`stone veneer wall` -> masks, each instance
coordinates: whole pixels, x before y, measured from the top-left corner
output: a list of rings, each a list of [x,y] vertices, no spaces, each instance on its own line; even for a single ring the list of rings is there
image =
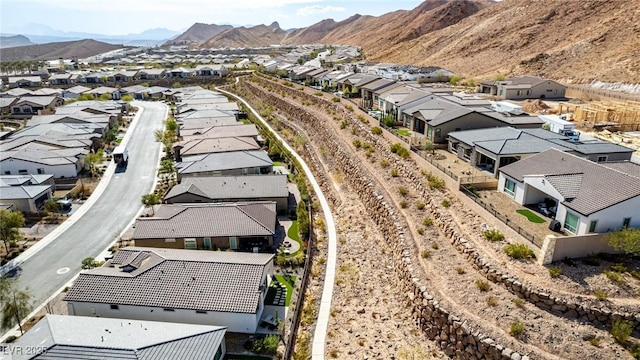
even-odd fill
[[[440,306],[415,274],[409,246],[406,242],[403,228],[393,206],[387,203],[382,191],[376,188],[353,154],[344,150],[343,145],[338,142],[324,119],[320,119],[303,109],[264,91],[250,83],[244,82],[245,88],[261,99],[287,114],[295,114],[296,119],[310,127],[331,156],[335,158],[353,188],[361,190],[360,196],[377,225],[386,238],[396,238],[400,241],[388,242],[395,245],[393,260],[404,291],[412,307],[416,324],[432,339],[439,341],[439,345],[448,356],[459,358],[520,359],[528,358],[498,344],[487,335],[473,330],[467,323]],[[478,269],[492,282],[504,285],[509,291],[539,307],[557,315],[589,321],[595,325],[610,324],[617,319],[622,318],[634,321],[636,327],[640,320],[640,314],[632,314],[621,309],[613,310],[551,295],[549,291],[545,291],[523,284],[515,276],[502,272],[501,268],[483,257],[472,245],[459,234],[450,215],[431,199],[428,187],[423,184],[423,178],[415,172],[412,162],[399,159],[390,152],[388,144],[371,134],[369,127],[357,119],[354,114],[325,99],[300,92],[275,82],[260,79],[290,96],[296,96],[335,112],[340,117],[348,120],[356,130],[357,135],[374,144],[376,150],[385,155],[423,198],[427,207],[433,214],[434,222],[449,239],[458,251],[463,254],[472,265]],[[310,161],[315,169],[322,173],[322,167],[313,156]],[[325,176],[322,186],[327,186]]]

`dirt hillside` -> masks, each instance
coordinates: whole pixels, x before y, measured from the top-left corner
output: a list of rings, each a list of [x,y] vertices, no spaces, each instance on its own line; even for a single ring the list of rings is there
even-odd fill
[[[244,27],[240,27],[228,29],[222,32],[203,43],[203,47],[207,48],[226,47],[259,47],[280,44],[287,34],[287,32],[281,29],[278,23],[275,22],[268,26],[264,25],[260,25],[248,28]]]
[[[205,23],[196,23],[193,25],[178,37],[174,39],[167,41],[165,45],[177,44],[185,42],[203,42],[228,29],[233,28],[233,26],[229,25],[203,24]]]
[[[74,56],[81,58],[85,58],[114,50],[123,48],[123,45],[114,45],[89,39],[82,40],[22,46],[3,49],[0,58],[0,62],[15,61],[29,61],[52,60],[60,58],[70,58]]]

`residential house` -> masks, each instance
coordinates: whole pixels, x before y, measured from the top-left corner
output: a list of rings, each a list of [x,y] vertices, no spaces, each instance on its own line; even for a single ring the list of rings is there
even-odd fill
[[[4,98],[11,97],[15,98],[23,96],[32,96],[33,94],[33,90],[22,88],[13,88],[1,93],[0,94],[0,98]]]
[[[42,124],[61,123],[84,124],[88,124],[89,123],[101,126],[104,130],[108,130],[115,125],[117,119],[106,114],[95,114],[87,112],[77,111],[76,112],[64,114],[36,115],[27,121],[26,127]]]
[[[177,142],[173,148],[176,161],[181,161],[183,156],[187,156],[214,153],[259,150],[260,146],[253,137],[228,137],[226,138],[207,138],[195,139]]]
[[[374,105],[378,105],[378,99],[377,95],[374,100],[374,92],[381,90],[387,87],[392,85],[397,84],[395,81],[387,79],[379,79],[362,86],[360,95],[362,99],[361,102],[361,107],[367,109],[373,109]],[[399,84],[395,86],[401,86]]]
[[[252,252],[256,250],[266,251],[272,248],[277,225],[277,215],[276,203],[271,201],[238,203],[177,203],[159,205],[153,217],[137,218],[131,239],[135,242],[136,246],[184,249],[205,249],[209,250],[228,249]]]
[[[204,77],[222,77],[228,73],[227,68],[223,65],[217,64],[219,65],[200,65],[196,66],[195,71],[195,76]]]
[[[153,86],[149,88],[148,87],[147,94],[150,100],[161,100],[165,99],[165,94],[169,89],[169,88],[158,86]]]
[[[184,250],[131,247],[119,250],[104,266],[80,273],[65,297],[70,315],[184,323],[191,324],[226,326],[228,331],[251,334],[255,333],[261,319],[269,280],[268,275],[273,269],[273,254],[260,254],[233,252]]]
[[[20,99],[16,97],[0,97],[0,114],[3,116],[7,115],[12,112],[11,111],[11,107]]]
[[[11,112],[12,116],[23,118],[38,114],[45,109],[52,110],[64,104],[64,99],[57,96],[23,96],[11,106]]]
[[[108,75],[108,81],[118,83],[129,82],[133,81],[136,76],[138,72],[138,70],[120,70],[122,71],[117,71],[112,73]]]
[[[139,71],[137,75],[140,80],[158,80],[164,78],[166,74],[167,70],[163,69],[144,69]]]
[[[8,78],[7,84],[9,89],[18,88],[37,88],[42,86],[42,78],[39,76],[12,76]]]
[[[360,97],[360,89],[361,87],[380,79],[379,77],[371,75],[357,73],[350,76],[341,79],[337,81],[337,91],[341,92],[347,97]]]
[[[185,178],[181,183],[174,186],[164,197],[164,202],[169,204],[180,203],[243,202],[271,201],[276,203],[276,211],[281,214],[288,210],[289,191],[287,185],[287,175],[263,175],[261,176],[226,176]]]
[[[120,100],[121,98],[121,94],[120,89],[119,89],[112,87],[101,86],[96,88],[94,88],[84,93],[87,94],[92,94],[95,98],[99,98],[103,95],[108,95],[111,100]]]
[[[32,174],[27,175],[0,175],[0,186],[18,186],[41,185],[50,185],[54,191],[55,189],[55,183],[53,175],[47,174],[40,175]]]
[[[55,189],[55,184],[53,180],[53,175],[0,175],[0,204],[11,205],[13,210],[20,211],[26,213],[36,213],[44,207],[44,202],[52,197],[53,192]]]
[[[305,83],[308,85],[312,86],[316,86],[320,85],[319,81],[317,80],[323,75],[329,72],[329,70],[321,68],[316,69],[306,73],[305,76]]]
[[[204,128],[184,129],[180,129],[180,134],[183,140],[186,141],[198,139],[213,138],[242,137],[251,137],[259,141],[259,132],[254,124],[244,124],[238,123],[237,125],[217,126],[213,126]]]
[[[167,70],[166,76],[169,78],[187,78],[192,76],[193,72],[192,70],[180,67],[178,68],[172,69],[168,71]]]
[[[106,73],[98,72],[91,72],[91,73],[84,75],[84,82],[88,84],[101,84],[105,83],[108,79],[108,75]]]
[[[59,148],[73,148],[77,147],[95,150],[102,148],[102,139],[105,129],[104,125],[89,123],[50,123],[29,126],[17,131],[0,143],[0,151],[7,151],[19,148],[32,142],[53,146]]]
[[[434,94],[421,89],[406,85],[395,87],[379,94],[378,99],[378,108],[383,114],[391,116],[391,118],[397,122],[402,120],[403,116],[402,112],[407,109],[412,108],[420,104],[436,98]],[[409,121],[405,121],[405,126],[410,126]]]
[[[504,167],[500,169],[498,190],[513,198],[519,204],[536,206],[557,221],[567,233],[577,235],[608,232],[627,227],[640,227],[640,217],[637,210],[640,209],[640,165],[629,162],[607,163],[595,163],[586,159],[555,149],[550,149]]]
[[[0,166],[3,175],[51,174],[56,178],[72,178],[77,177],[78,173],[84,168],[84,157],[89,151],[83,148],[57,149],[51,146],[34,144],[32,143],[10,151],[2,151],[0,154]]]
[[[62,73],[60,74],[56,74],[52,75],[49,79],[49,85],[56,86],[71,85],[75,84],[75,80],[77,77],[70,73]]]
[[[573,141],[568,137],[542,129],[518,129],[511,127],[496,127],[483,129],[449,132],[448,137],[448,145],[449,151],[458,155],[458,157],[483,170],[488,172],[497,177],[500,169],[502,167],[552,148],[579,156],[594,161],[603,161],[608,160],[615,161],[630,160],[633,152],[631,149],[614,144],[597,140],[583,141]]]
[[[446,143],[449,132],[476,129],[507,126],[509,125],[520,128],[540,128],[543,121],[534,116],[506,116],[493,112],[486,108],[465,107],[451,102],[436,98],[407,109],[403,111],[404,123],[409,125],[419,141],[426,140],[438,144]]]
[[[82,94],[86,92],[91,90],[91,88],[79,85],[77,85],[70,88],[65,89],[62,93],[62,97],[66,99],[73,99],[77,98]]]
[[[40,320],[28,331],[14,342],[6,346],[5,351],[15,360],[58,359],[133,359],[162,360],[170,358],[181,358],[199,360],[219,360],[225,357],[226,351],[224,337],[226,333],[226,327],[123,319],[101,318],[85,316],[68,316],[48,314]],[[33,349],[30,353],[23,349]]]
[[[480,91],[495,96],[500,99],[518,100],[527,99],[564,98],[566,91],[566,86],[554,81],[533,76],[523,76],[519,77],[515,77],[505,80],[500,80],[485,82],[481,82]]]
[[[179,181],[183,178],[188,177],[231,175],[252,175],[269,174],[273,172],[273,162],[265,151],[261,150],[254,150],[252,151],[244,151],[228,152],[205,154],[183,157],[181,162],[176,163],[176,168],[178,173]]]

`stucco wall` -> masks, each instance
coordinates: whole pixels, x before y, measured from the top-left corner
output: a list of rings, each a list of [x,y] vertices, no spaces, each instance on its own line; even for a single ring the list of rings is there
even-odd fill
[[[55,178],[66,177],[77,177],[77,168],[76,164],[72,164],[56,165],[54,166],[10,158],[0,162],[0,167],[3,175],[20,175],[19,170],[26,170],[28,174],[38,174],[38,169],[43,169],[43,174],[52,174]],[[7,171],[11,173],[6,174]]]
[[[621,252],[609,246],[605,234],[589,234],[580,236],[555,237],[555,246],[553,254],[553,261],[562,261],[565,257],[570,258],[578,258],[585,257],[591,254],[606,253],[615,254]]]

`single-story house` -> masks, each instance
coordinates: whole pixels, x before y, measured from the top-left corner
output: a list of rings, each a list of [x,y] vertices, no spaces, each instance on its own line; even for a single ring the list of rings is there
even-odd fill
[[[204,128],[180,129],[180,134],[182,137],[183,141],[187,141],[196,139],[213,138],[240,137],[251,137],[259,141],[259,133],[255,125],[256,124],[246,124],[238,123],[238,125],[216,126],[212,126]]]
[[[39,76],[12,76],[8,78],[7,84],[9,89],[18,88],[36,88],[42,86],[42,78]]]
[[[77,77],[70,73],[63,73],[59,74],[55,74],[49,77],[49,84],[52,85],[56,86],[65,85],[70,85],[74,84]]]
[[[360,95],[362,99],[361,102],[361,106],[366,109],[372,109],[378,102],[377,95],[374,101],[374,92],[379,90],[384,91],[383,89],[387,87],[392,85],[397,84],[396,81],[388,79],[379,79],[372,82],[362,86],[360,89],[361,93]]]
[[[163,69],[145,69],[138,71],[137,77],[141,80],[156,80],[164,78],[167,70]]]
[[[39,114],[40,111],[47,109],[52,110],[64,104],[64,99],[57,96],[23,96],[11,106],[11,112],[13,116],[24,117],[29,117],[33,115]]]
[[[486,82],[482,82],[480,86],[480,91],[487,94],[494,95],[500,99],[518,100],[527,99],[564,98],[567,87],[555,81],[533,76],[522,76],[520,77],[513,77],[509,79],[492,81]]]
[[[92,124],[96,124],[106,129],[108,129],[114,126],[117,118],[104,114],[94,114],[87,112],[78,111],[73,113],[65,114],[36,115],[29,119],[26,125],[27,127],[34,126],[41,124],[62,123],[85,124],[91,123]]]
[[[490,173],[497,177],[500,168],[520,160],[552,148],[579,156],[595,162],[608,161],[622,161],[631,159],[633,150],[622,146],[598,140],[580,141],[572,141],[569,137],[542,129],[518,129],[511,127],[497,127],[493,128],[450,132],[448,136],[448,148],[450,152],[457,154],[459,158],[469,162],[470,164]]]
[[[136,220],[132,237],[137,246],[188,249],[206,249],[210,250],[227,249],[246,251],[252,251],[256,249],[265,250],[273,246],[273,238],[277,229],[276,203],[271,201],[245,203],[211,203],[193,204],[181,203],[160,205],[153,217],[141,218]]]
[[[402,111],[416,106],[420,104],[436,98],[435,95],[422,89],[406,85],[397,87],[381,93],[378,97],[378,109],[386,115],[390,115],[395,121],[399,121],[403,119]],[[410,126],[408,122],[405,122],[405,126]]]
[[[133,85],[126,87],[120,88],[120,91],[122,95],[129,95],[133,97],[134,99],[143,100],[147,98],[147,92],[149,88],[145,86],[139,85]]]
[[[228,72],[227,68],[223,65],[219,64],[213,64],[209,65],[200,65],[196,66],[195,71],[195,76],[206,77],[221,77],[227,74]]]
[[[320,68],[313,70],[305,74],[305,83],[306,83],[313,86],[321,84],[320,83],[319,79],[325,74],[329,72],[329,70],[321,68]]]
[[[273,162],[269,157],[266,151],[262,150],[254,150],[250,151],[242,151],[215,153],[196,155],[183,157],[182,161],[175,164],[178,173],[179,181],[185,177],[232,175],[250,175],[269,174],[273,172]]]
[[[84,82],[90,84],[99,84],[104,83],[108,80],[108,76],[106,73],[98,72],[92,72],[90,73],[85,75],[84,78]]]
[[[372,75],[357,73],[348,77],[339,79],[337,82],[337,90],[341,92],[348,97],[360,97],[360,89],[361,87],[380,79],[379,77]]]
[[[520,205],[531,205],[546,209],[547,214],[557,221],[567,233],[575,235],[610,232],[626,227],[640,227],[640,216],[637,211],[640,207],[640,165],[629,162],[598,163],[555,149],[551,149],[500,168],[498,190],[513,198]]]
[[[16,186],[6,185],[0,179],[0,203],[13,205],[12,209],[26,213],[37,213],[40,209],[44,207],[44,202],[52,197],[53,189],[52,185],[20,185]]]
[[[168,70],[165,75],[169,78],[187,78],[193,75],[193,70],[180,67],[174,69]]]
[[[185,156],[224,152],[225,152],[260,150],[260,146],[253,137],[230,137],[228,138],[207,138],[182,141],[175,144],[173,148],[174,150],[174,156],[176,161],[181,161],[182,157]]]
[[[95,97],[98,98],[103,95],[107,94],[113,100],[120,100],[122,94],[121,93],[120,89],[119,89],[112,87],[101,86],[96,88],[95,88],[84,93],[87,94],[91,94]]]
[[[108,81],[111,82],[129,82],[133,80],[136,76],[138,72],[138,70],[125,70],[121,71],[117,71],[108,75]]]
[[[5,115],[10,113],[11,111],[12,105],[13,105],[20,99],[16,97],[0,97],[0,114]]]
[[[536,116],[506,116],[493,112],[486,108],[465,107],[436,97],[435,99],[424,102],[403,111],[403,121],[414,133],[418,139],[425,139],[434,143],[446,143],[449,132],[484,128],[499,127],[510,125],[520,128],[540,128],[543,122]]]
[[[169,204],[180,203],[202,203],[235,202],[272,201],[276,203],[276,212],[281,213],[287,212],[289,194],[286,175],[263,175],[259,176],[229,176],[185,178],[181,183],[174,186],[164,197],[164,202]]]
[[[260,322],[269,280],[268,274],[272,272],[274,255],[249,253],[129,247],[120,249],[104,266],[81,272],[64,298],[70,315],[182,323],[191,324],[226,326],[229,332],[254,334]]]
[[[62,93],[62,97],[66,99],[69,98],[77,98],[82,94],[86,92],[91,90],[91,88],[79,85],[77,85],[70,88],[65,89]]]
[[[182,324],[154,321],[144,321],[124,319],[100,318],[85,316],[68,316],[48,314],[13,343],[7,344],[5,351],[12,355],[12,360],[61,359],[138,359],[157,360],[182,357],[188,359],[201,360],[222,359],[226,353],[225,339],[226,328],[221,326]],[[33,349],[30,353],[23,349]]]
[[[84,168],[84,156],[90,151],[83,148],[55,149],[35,144],[30,144],[17,150],[7,151],[0,152],[0,166],[3,175],[51,174],[56,178],[72,178],[77,177],[78,173]]]

